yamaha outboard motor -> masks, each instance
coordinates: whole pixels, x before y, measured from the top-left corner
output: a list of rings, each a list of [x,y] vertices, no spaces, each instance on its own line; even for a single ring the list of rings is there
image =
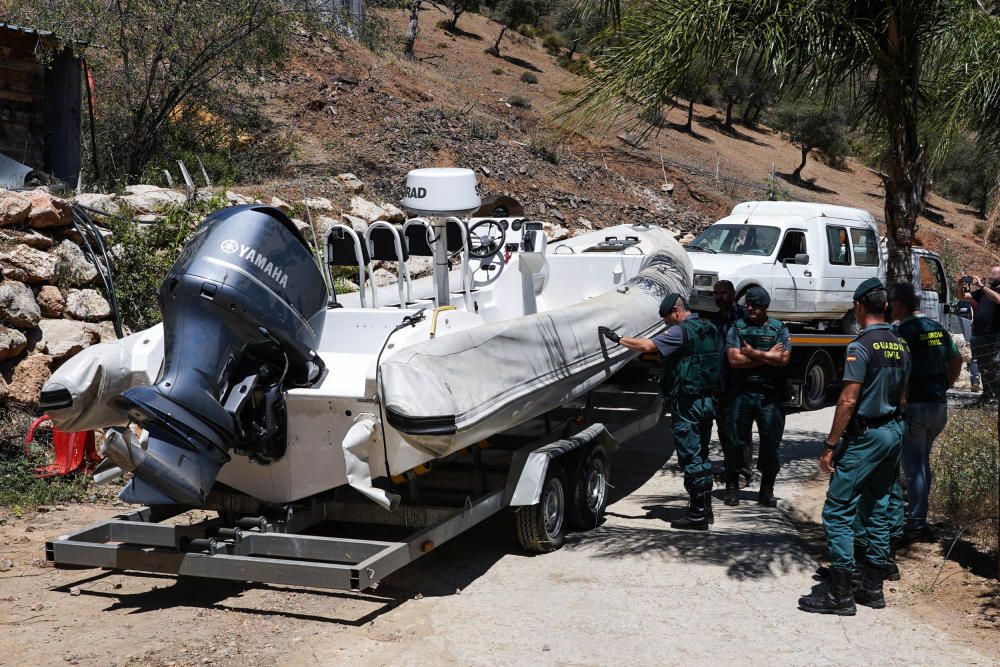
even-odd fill
[[[322,274],[304,239],[289,218],[273,207],[243,206],[222,210],[204,220],[162,283],[159,294],[164,324],[164,365],[155,386],[130,388],[113,402],[149,432],[147,448],[128,447],[128,451],[108,453],[110,458],[130,458],[135,476],[122,493],[122,499],[132,503],[202,505],[231,449],[264,465],[283,456],[286,444],[284,389],[312,385],[324,370],[316,350],[321,337],[328,296]]]

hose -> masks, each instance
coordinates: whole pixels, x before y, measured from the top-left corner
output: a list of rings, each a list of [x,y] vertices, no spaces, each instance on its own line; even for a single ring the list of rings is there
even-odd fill
[[[86,212],[87,208],[79,205],[72,205],[72,218],[74,227],[80,236],[84,246],[84,252],[96,269],[101,280],[112,310],[112,320],[116,335],[119,339],[123,338],[124,334],[114,281],[111,261],[102,235]],[[94,250],[95,244],[105,260],[102,266]]]

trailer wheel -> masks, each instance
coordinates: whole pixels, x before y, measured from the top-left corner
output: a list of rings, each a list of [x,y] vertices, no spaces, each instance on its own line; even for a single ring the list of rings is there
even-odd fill
[[[833,373],[833,365],[828,353],[820,349],[812,355],[805,370],[802,392],[802,407],[806,410],[816,410],[825,406],[828,389]]]
[[[862,328],[857,321],[854,309],[853,308],[845,314],[841,320],[840,323],[841,332],[845,334],[856,335],[861,332]]]
[[[591,529],[597,526],[605,510],[607,503],[610,473],[610,468],[607,457],[603,450],[597,447],[592,447],[581,456],[572,482],[573,488],[573,495],[570,507],[572,525],[579,529]]]
[[[526,550],[541,553],[551,552],[561,547],[564,543],[567,526],[566,515],[568,496],[568,487],[565,473],[559,463],[551,461],[538,504],[519,508],[516,514],[517,530],[519,543]]]

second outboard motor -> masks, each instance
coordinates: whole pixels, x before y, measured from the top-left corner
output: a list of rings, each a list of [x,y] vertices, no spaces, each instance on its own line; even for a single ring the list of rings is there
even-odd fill
[[[286,388],[308,386],[318,381],[324,370],[316,350],[322,334],[328,295],[322,274],[307,245],[291,220],[277,209],[263,206],[240,206],[219,211],[204,220],[164,280],[158,293],[164,322],[164,365],[154,386],[130,388],[113,402],[150,433],[146,448],[107,453],[110,459],[130,461],[135,476],[122,493],[122,499],[133,503],[203,505],[222,465],[230,459],[230,449],[264,465],[283,456],[286,444],[286,413],[283,396]]]

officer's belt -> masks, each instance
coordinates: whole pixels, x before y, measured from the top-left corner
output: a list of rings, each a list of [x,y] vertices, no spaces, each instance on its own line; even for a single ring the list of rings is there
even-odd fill
[[[877,417],[869,417],[859,416],[855,417],[854,422],[857,426],[857,431],[863,431],[869,429],[880,427],[900,419],[900,415],[897,411],[889,415]]]

